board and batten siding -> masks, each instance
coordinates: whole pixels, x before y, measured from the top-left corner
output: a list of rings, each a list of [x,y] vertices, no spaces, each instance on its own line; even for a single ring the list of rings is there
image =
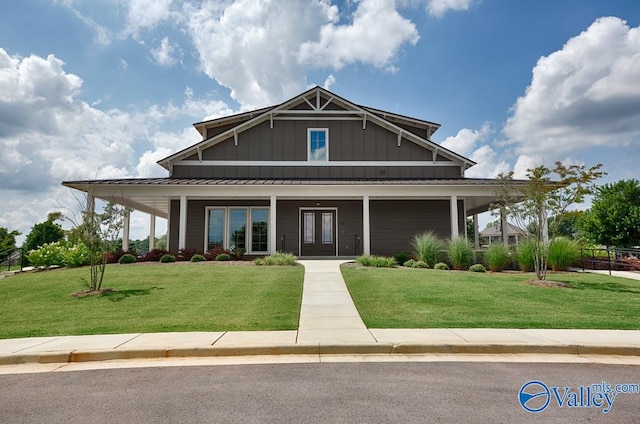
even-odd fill
[[[329,128],[329,161],[335,163],[340,161],[363,162],[367,166],[227,166],[221,165],[215,166],[199,165],[197,155],[192,155],[179,164],[174,165],[172,176],[179,178],[384,178],[458,178],[462,176],[461,165],[439,155],[435,158],[439,166],[376,166],[375,161],[422,161],[428,163],[433,162],[433,152],[410,141],[403,138],[399,147],[397,143],[397,135],[371,122],[367,122],[366,129],[362,130],[362,120],[330,121],[309,119],[297,121],[274,121],[274,129],[270,128],[270,122],[264,122],[238,134],[238,142],[237,147],[232,137],[204,150],[202,154],[202,161],[246,161],[250,162],[271,161],[307,161],[307,129],[312,128]]]
[[[392,255],[401,251],[412,252],[412,238],[417,234],[430,230],[443,239],[451,238],[450,205],[450,200],[370,200],[370,223],[371,253],[377,255]],[[464,204],[460,199],[458,205],[460,234],[464,235],[465,223],[463,210]]]

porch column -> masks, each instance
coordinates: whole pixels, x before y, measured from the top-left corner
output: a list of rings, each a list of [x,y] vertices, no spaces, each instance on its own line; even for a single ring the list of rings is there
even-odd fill
[[[186,237],[187,215],[187,199],[185,195],[180,195],[180,209],[179,230],[178,249],[184,249],[186,245]]]
[[[474,240],[474,244],[476,251],[480,248],[478,232],[478,215],[474,213],[473,218],[473,222]]]
[[[362,239],[363,247],[363,255],[370,255],[371,251],[370,246],[370,201],[368,195],[363,195],[363,235]]]
[[[457,195],[452,195],[450,200],[451,222],[451,239],[459,237],[458,214],[457,199]]]
[[[277,250],[277,237],[276,232],[277,228],[276,223],[276,203],[277,201],[276,196],[271,195],[270,198],[269,223],[268,236],[268,253],[275,253]]]
[[[129,243],[130,221],[130,213],[128,209],[125,209],[124,213],[123,222],[123,231],[122,246],[122,250],[126,252],[129,250]]]
[[[150,215],[150,220],[149,241],[149,250],[151,250],[155,249],[155,232],[156,216],[154,215]]]
[[[501,230],[503,242],[504,245],[508,247],[509,245],[508,225],[506,215],[506,213],[501,213]]]

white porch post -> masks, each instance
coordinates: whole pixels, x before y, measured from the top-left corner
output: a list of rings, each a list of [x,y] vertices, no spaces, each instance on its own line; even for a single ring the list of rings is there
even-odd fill
[[[363,247],[363,255],[370,255],[371,251],[370,246],[370,204],[369,195],[363,195],[363,235],[362,239]]]
[[[277,201],[276,196],[270,196],[269,222],[268,239],[269,246],[268,247],[268,253],[275,253],[277,250],[277,237],[276,232],[277,228],[276,223],[276,205]]]
[[[478,232],[478,215],[474,213],[473,218],[473,222],[474,240],[474,244],[476,251],[480,248]]]
[[[450,202],[451,220],[451,239],[459,237],[458,213],[457,200],[457,196],[452,194]]]
[[[130,221],[130,213],[128,209],[125,209],[123,223],[123,231],[122,246],[122,250],[126,252],[127,251],[129,250],[129,243]]]
[[[504,245],[508,247],[509,245],[508,222],[507,224],[507,222],[506,213],[502,213],[501,216],[501,230],[503,242]]]
[[[150,214],[150,220],[149,241],[149,250],[151,250],[155,249],[155,232],[156,216],[152,214],[151,216]]]
[[[180,195],[180,209],[179,230],[178,249],[184,249],[186,245],[186,237],[187,215],[187,199],[185,195]]]

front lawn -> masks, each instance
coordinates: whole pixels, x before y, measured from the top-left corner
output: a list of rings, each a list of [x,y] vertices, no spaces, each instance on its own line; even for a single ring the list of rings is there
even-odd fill
[[[107,266],[103,288],[110,287],[118,290],[112,293],[82,298],[71,297],[72,293],[86,288],[82,281],[90,273],[88,268],[54,270],[20,274],[0,280],[0,338],[63,335],[184,331],[276,330],[296,329],[298,324],[304,271],[303,267],[257,267],[250,265],[224,265],[209,263],[187,264],[145,264],[115,265]]]
[[[589,329],[640,329],[640,281],[592,274],[564,273],[548,273],[548,279],[568,284],[571,288],[553,288],[528,285],[524,281],[534,279],[535,274],[507,273],[479,273],[398,268],[392,269],[347,267],[342,268],[343,275],[356,306],[367,327],[374,328],[444,328],[448,327],[497,328],[566,328]]]

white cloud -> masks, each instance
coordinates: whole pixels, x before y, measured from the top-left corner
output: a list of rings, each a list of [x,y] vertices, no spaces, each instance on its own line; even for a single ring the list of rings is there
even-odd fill
[[[296,0],[287,2],[258,0],[239,0],[225,6],[212,2],[205,2],[199,7],[187,8],[189,34],[199,54],[202,68],[208,76],[231,90],[231,96],[246,108],[265,106],[279,102],[303,90],[305,86],[304,68],[297,62],[297,50],[302,43],[317,36],[320,26],[335,19],[336,7],[328,5],[326,1],[310,1]]]
[[[160,45],[156,48],[151,49],[151,53],[157,64],[164,66],[171,66],[177,63],[177,57],[175,56],[180,54],[180,49],[175,45],[169,42],[168,37],[164,37],[161,41]]]
[[[461,129],[455,136],[450,136],[440,143],[442,146],[459,154],[465,156],[471,153],[475,144],[479,141],[485,140],[491,132],[490,124],[486,123],[478,130],[473,130],[465,128]]]
[[[427,12],[431,15],[437,17],[441,17],[445,15],[448,11],[467,11],[474,1],[475,0],[427,0],[427,6],[426,4]]]
[[[125,3],[127,4],[126,24],[121,36],[125,37],[130,36],[137,38],[141,30],[147,30],[152,28],[171,17],[172,13],[171,6],[174,0],[129,0]]]
[[[327,90],[330,90],[333,85],[335,84],[336,80],[336,79],[333,74],[330,74],[326,79],[323,85],[323,88]]]
[[[329,67],[335,69],[340,69],[346,65],[358,62],[370,64],[379,68],[388,67],[396,55],[400,47],[405,43],[416,44],[419,38],[418,31],[413,23],[399,14],[394,0],[361,0],[354,14],[352,23],[347,25],[340,25],[333,21],[326,24],[320,29],[320,40],[303,43],[300,47],[299,57],[301,61],[308,62],[320,67]]]
[[[510,170],[510,165],[503,159],[499,155],[494,149],[487,145],[483,145],[473,152],[470,157],[476,164],[465,172],[465,176],[469,178],[496,178],[500,173],[507,174]]]
[[[517,159],[513,169],[514,173],[514,178],[519,179],[527,179],[527,170],[536,168],[544,163],[543,157],[539,156],[524,155],[520,155]]]
[[[526,155],[545,155],[545,160],[553,161],[565,155],[598,146],[640,146],[640,43],[640,27],[629,28],[623,20],[613,17],[598,18],[587,30],[566,42],[562,49],[539,59],[533,71],[533,78],[524,95],[518,99],[503,130],[518,153]]]
[[[213,117],[234,112],[219,100],[194,98],[191,90],[187,90],[182,104],[153,105],[143,110],[101,110],[76,98],[82,86],[81,78],[64,70],[64,62],[50,54],[46,59],[34,55],[24,58],[9,55],[0,47],[0,155],[4,163],[0,170],[0,178],[3,182],[2,199],[24,199],[16,204],[5,202],[0,205],[0,223],[8,222],[10,228],[25,232],[35,223],[45,219],[52,206],[51,202],[40,199],[56,199],[61,189],[60,182],[67,180],[102,178],[121,178],[139,176],[163,176],[167,173],[154,162],[199,140],[199,134],[191,127],[172,131],[162,130],[167,121],[179,120],[181,126],[186,118],[201,120],[207,114]],[[139,158],[136,151],[147,151]]]

